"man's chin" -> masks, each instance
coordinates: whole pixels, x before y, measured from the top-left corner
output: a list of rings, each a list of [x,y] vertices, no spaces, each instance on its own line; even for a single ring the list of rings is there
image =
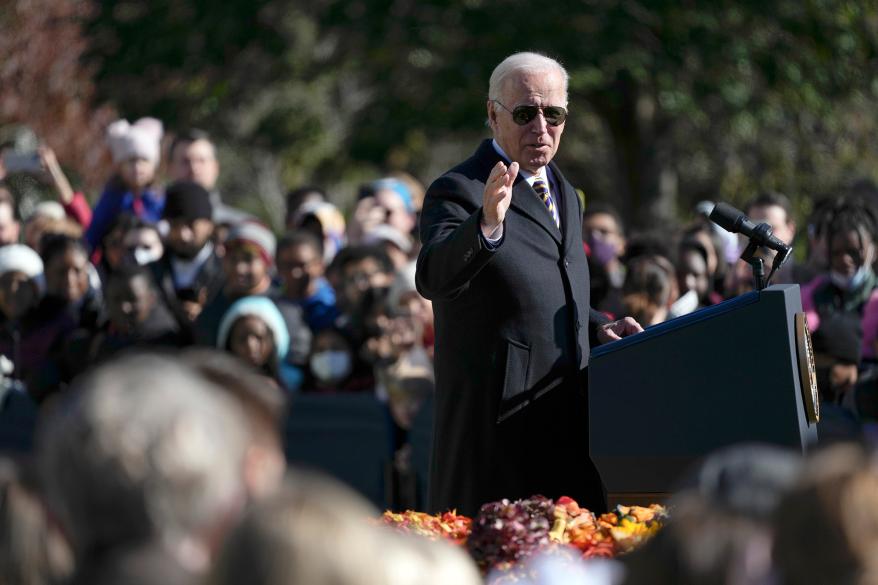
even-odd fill
[[[524,165],[522,165],[524,169],[530,172],[535,172],[540,169],[548,165],[552,157],[542,156],[529,158]]]

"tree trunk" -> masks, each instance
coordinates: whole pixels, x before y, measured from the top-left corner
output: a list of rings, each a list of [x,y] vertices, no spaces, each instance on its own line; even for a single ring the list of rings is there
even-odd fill
[[[668,135],[667,125],[661,122],[653,95],[643,92],[636,81],[625,71],[620,71],[612,85],[604,90],[593,94],[590,99],[609,130],[614,148],[613,156],[616,163],[615,184],[615,195],[610,201],[619,211],[628,223],[630,228],[638,229],[649,228],[674,219],[677,195],[677,179],[664,138]]]

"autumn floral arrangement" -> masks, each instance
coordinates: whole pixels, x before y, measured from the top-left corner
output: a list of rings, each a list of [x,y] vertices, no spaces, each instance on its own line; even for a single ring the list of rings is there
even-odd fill
[[[657,503],[648,507],[632,506],[618,506],[612,511],[598,516],[580,506],[571,498],[563,497],[554,502],[542,495],[512,502],[506,499],[483,505],[475,520],[452,511],[434,515],[411,511],[397,513],[386,511],[380,521],[402,532],[414,533],[437,539],[442,538],[466,548],[484,573],[511,570],[537,553],[555,550],[587,558],[596,557],[612,558],[630,551],[643,543],[660,530],[667,516],[667,510]]]

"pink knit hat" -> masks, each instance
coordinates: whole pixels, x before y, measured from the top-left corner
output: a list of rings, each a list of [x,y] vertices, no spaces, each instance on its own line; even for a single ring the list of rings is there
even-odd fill
[[[127,120],[121,119],[110,124],[107,129],[107,140],[114,162],[118,164],[132,158],[142,158],[157,164],[160,158],[160,145],[163,134],[163,126],[161,122],[154,118],[145,117],[138,120],[132,125]]]

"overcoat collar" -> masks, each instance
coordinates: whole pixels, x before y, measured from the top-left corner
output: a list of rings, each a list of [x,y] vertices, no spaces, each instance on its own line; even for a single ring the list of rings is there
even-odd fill
[[[578,239],[581,243],[581,233],[575,234],[570,233],[571,217],[578,213],[577,196],[553,161],[548,165],[553,179],[553,195],[559,208],[562,230],[558,229],[542,201],[520,173],[513,184],[513,193],[511,206],[548,232],[559,245],[563,244],[565,251]],[[494,148],[491,140],[487,139],[481,143],[474,156],[481,161],[485,182],[494,165],[503,158]]]

